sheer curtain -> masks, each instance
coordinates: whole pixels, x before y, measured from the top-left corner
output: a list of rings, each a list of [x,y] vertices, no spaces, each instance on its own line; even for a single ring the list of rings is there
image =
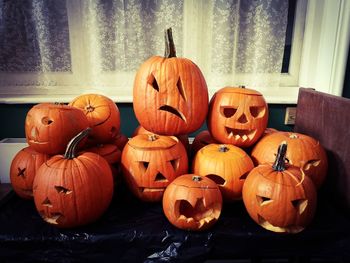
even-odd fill
[[[64,1],[54,0],[30,0],[26,1],[14,0],[0,0],[0,86],[42,86],[50,86],[53,90],[58,86],[72,86],[73,92],[75,88],[83,92],[85,87],[92,87],[111,94],[119,88],[131,93],[134,74],[141,63],[152,55],[164,55],[164,29],[172,27],[178,57],[184,56],[190,58],[201,68],[209,86],[215,89],[227,85],[244,85],[254,87],[278,86],[281,71],[288,12],[288,0],[209,0],[205,1],[189,0],[71,0]]]

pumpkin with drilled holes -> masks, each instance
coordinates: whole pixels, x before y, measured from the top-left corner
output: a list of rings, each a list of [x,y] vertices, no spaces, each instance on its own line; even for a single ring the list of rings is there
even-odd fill
[[[320,142],[310,136],[304,134],[289,132],[275,132],[265,136],[256,144],[252,150],[251,155],[255,165],[261,164],[267,162],[273,162],[276,155],[276,150],[278,146],[282,141],[286,141],[288,144],[288,150],[286,154],[286,158],[289,164],[302,168],[305,174],[311,178],[318,189],[321,186],[325,179],[327,174],[328,166],[327,154],[326,153]]]
[[[238,87],[225,87],[215,93],[210,102],[207,122],[210,133],[214,139],[221,143],[232,144],[241,147],[248,147],[254,144],[262,135],[267,127],[268,117],[268,106],[262,94],[256,90]]]
[[[213,144],[217,143],[212,137],[209,132],[208,130],[204,130],[200,132],[195,136],[193,141],[190,147],[191,158],[193,159],[196,154],[200,149],[209,144]]]
[[[166,189],[163,198],[163,211],[169,222],[178,228],[188,230],[199,231],[207,229],[211,227],[216,223],[220,216],[222,207],[222,195],[216,183],[208,178],[193,174],[185,174],[175,179]]]
[[[141,125],[147,130],[156,134],[167,135],[172,135],[187,134],[200,128],[204,122],[208,111],[208,91],[206,82],[199,68],[191,60],[184,58],[177,58],[170,28],[166,32],[166,51],[164,57],[158,56],[154,56],[145,61],[138,70],[134,80],[133,95],[133,106],[136,117]]]
[[[317,193],[314,184],[310,178],[306,176],[300,168],[286,164],[285,156],[287,149],[287,144],[283,141],[278,149],[276,159],[274,163],[262,164],[254,168],[249,174],[243,187],[243,198],[244,204],[251,218],[261,226],[268,230],[283,233],[297,233],[303,230],[313,219],[316,207],[317,199]]]
[[[48,103],[43,103],[33,106],[26,115],[25,124],[25,133],[27,142],[35,151],[51,155],[62,153],[64,153],[66,145],[75,135],[89,126],[88,120],[82,111],[76,108],[67,105]]]
[[[186,151],[184,147],[175,136],[166,136],[141,134],[132,138],[123,149],[121,163],[123,173],[126,183],[135,196],[144,201],[161,201],[165,188],[178,176],[187,172],[188,170],[188,160]]]
[[[233,201],[242,199],[242,188],[248,173],[255,167],[250,157],[240,148],[233,145],[229,145],[209,144],[198,151],[193,162],[193,173],[210,178],[219,185],[224,201]]]
[[[87,117],[89,124],[92,129],[91,134],[89,134],[89,140],[91,140],[95,143],[106,143],[113,142],[119,134],[120,126],[120,113],[118,108],[116,104],[109,98],[103,95],[97,94],[84,94],[75,98],[69,105],[81,109]]]
[[[33,182],[37,171],[41,165],[49,159],[49,155],[42,153],[37,152],[30,147],[25,147],[18,152],[14,157],[11,162],[10,171],[10,178],[11,184],[15,192],[22,198],[29,199],[33,198]]]
[[[176,136],[179,140],[184,146],[187,152],[189,152],[190,146],[189,142],[188,135],[178,135]],[[151,132],[150,132],[140,125],[134,130],[132,137],[133,137],[140,134],[155,134]]]
[[[104,158],[97,154],[89,152],[85,152],[78,155],[76,153],[76,147],[80,140],[87,135],[90,128],[76,135],[69,143],[64,155],[55,155],[40,167],[34,179],[33,190],[35,205],[37,210],[43,219],[48,223],[61,228],[68,228],[85,225],[96,221],[107,209],[112,199],[113,191],[113,181],[111,169],[108,163]]]

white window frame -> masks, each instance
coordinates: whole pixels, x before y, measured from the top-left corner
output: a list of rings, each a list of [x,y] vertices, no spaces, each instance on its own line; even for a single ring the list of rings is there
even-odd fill
[[[297,103],[298,87],[311,87],[320,91],[341,96],[346,67],[350,33],[350,0],[299,0],[297,6],[293,36],[289,73],[282,73],[281,80],[281,86],[276,88],[260,88],[268,103],[291,104]],[[0,74],[0,78],[10,78],[22,80],[17,84],[0,87],[0,103],[37,103],[50,101],[67,102],[80,94],[92,92],[105,94],[118,103],[132,102],[132,85],[131,81],[133,73],[114,74],[105,74],[103,81],[107,84],[99,87],[80,85],[85,82],[84,53],[80,51],[84,49],[83,40],[83,33],[80,29],[82,21],[80,13],[81,0],[67,1],[68,19],[70,30],[70,39],[72,59],[72,73],[50,73],[53,85],[48,87],[40,86],[41,75],[28,73]],[[197,20],[188,24],[186,17],[189,5],[192,10],[205,8],[205,1],[185,0],[185,26],[194,26],[194,23],[202,23],[206,17],[198,16]],[[187,50],[198,45],[195,41],[186,41],[186,35],[191,33],[191,28],[185,28],[184,37],[184,56]],[[209,87],[209,94],[213,95],[218,87]],[[129,82],[120,83],[120,79],[129,79]],[[115,86],[108,86],[107,83],[119,83]],[[23,86],[23,82],[31,84]],[[127,76],[130,78],[122,78]]]

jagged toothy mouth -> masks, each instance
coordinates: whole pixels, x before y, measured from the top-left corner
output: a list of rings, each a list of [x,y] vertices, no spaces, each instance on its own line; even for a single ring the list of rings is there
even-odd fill
[[[160,107],[159,110],[168,112],[172,114],[173,114],[178,117],[186,123],[186,118],[183,113],[182,113],[175,108],[171,106],[167,105],[164,105]]]
[[[199,225],[199,228],[206,224],[208,224],[212,223],[212,222],[217,220],[218,219],[212,216],[208,216],[203,218],[199,220],[197,220],[192,217],[187,217],[184,215],[180,215],[177,221],[184,221],[189,224],[195,223]]]
[[[250,140],[252,140],[254,137],[257,131],[256,129],[252,130],[244,129],[236,129],[225,126],[225,129],[227,133],[229,139],[233,138],[236,140],[241,140],[244,142],[249,139]]]
[[[298,233],[300,232],[305,228],[301,226],[292,225],[284,227],[279,227],[274,225],[269,222],[259,214],[258,215],[258,221],[259,225],[266,229],[274,232],[283,233]]]
[[[163,192],[165,191],[165,187],[159,187],[149,188],[143,187],[139,187],[139,191],[142,193],[151,192]]]

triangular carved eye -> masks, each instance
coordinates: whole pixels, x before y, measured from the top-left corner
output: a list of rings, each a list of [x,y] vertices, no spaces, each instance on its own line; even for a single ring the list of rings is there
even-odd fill
[[[238,178],[241,180],[245,180],[247,177],[249,173],[249,171],[245,173]]]
[[[72,191],[62,186],[54,186],[54,187],[58,193],[67,194],[73,193],[72,192]]]
[[[160,182],[167,182],[168,181],[166,177],[162,174],[158,172],[156,176],[155,181]]]
[[[267,197],[256,195],[257,200],[259,205],[262,206],[266,205],[272,202],[273,200]]]
[[[159,87],[156,79],[154,75],[153,76],[153,72],[148,78],[148,79],[147,83],[152,87],[158,92],[159,92]]]
[[[170,160],[170,162],[174,170],[177,171],[177,170],[179,166],[179,161],[180,159],[179,158],[177,159]]]
[[[149,165],[149,162],[142,161],[138,163],[140,163],[140,167],[142,171],[143,169],[144,173],[147,169]]]
[[[180,78],[180,76],[177,82],[177,87],[180,94],[185,101],[187,101],[187,99],[184,88],[183,87],[182,82]]]
[[[250,112],[253,117],[256,118],[264,116],[265,112],[265,107],[263,106],[251,106],[250,108]]]
[[[294,208],[296,208],[298,210],[299,214],[302,214],[305,210],[307,206],[308,202],[308,200],[306,199],[298,199],[291,201],[291,202]]]
[[[205,176],[207,177],[215,182],[216,184],[220,185],[224,185],[226,181],[225,179],[218,175],[214,174],[209,174]]]
[[[221,108],[221,113],[225,118],[229,118],[233,116],[236,113],[237,109],[233,107],[224,106],[222,107]]]
[[[306,171],[310,169],[312,166],[315,167],[316,167],[320,164],[321,160],[309,160],[304,166],[304,170]]]

